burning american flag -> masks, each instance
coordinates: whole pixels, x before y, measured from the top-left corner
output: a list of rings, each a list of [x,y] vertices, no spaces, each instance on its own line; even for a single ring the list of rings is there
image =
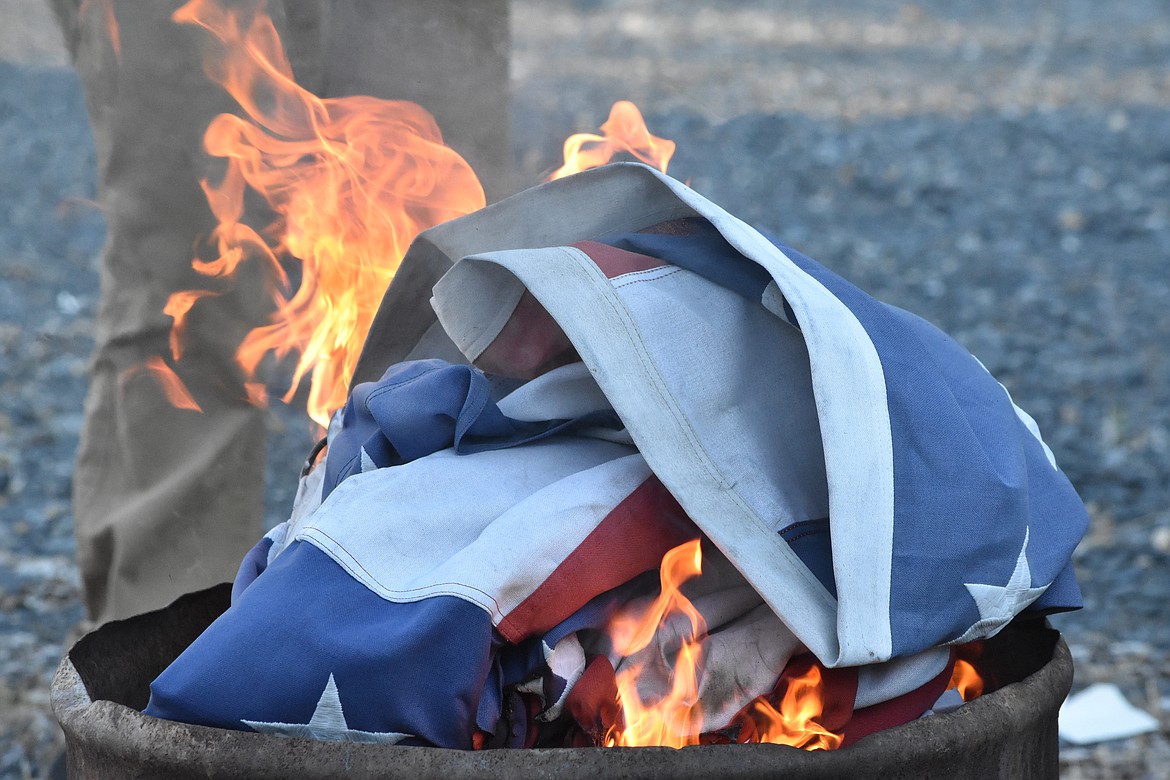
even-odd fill
[[[278,734],[459,748],[761,740],[831,749],[928,711],[952,684],[968,687],[952,647],[994,635],[1019,613],[1042,614],[1081,606],[1069,558],[1088,521],[1083,507],[1030,419],[974,357],[927,322],[874,299],[797,251],[771,240],[682,184],[646,166],[625,163],[551,182],[419,235],[385,297],[355,371],[358,385],[332,428],[326,458],[305,477],[293,516],[259,543],[242,565],[231,608],[154,682],[148,714],[208,725]]]
[[[480,182],[419,105],[364,97],[321,99],[297,85],[271,22],[263,14],[244,18],[210,0],[190,0],[175,20],[204,27],[221,48],[207,70],[241,105],[244,116],[220,115],[206,131],[206,150],[228,164],[223,179],[202,183],[218,225],[210,238],[217,258],[194,266],[207,277],[229,277],[246,260],[264,263],[276,306],[271,322],[249,334],[236,354],[255,404],[267,398],[256,372],[266,354],[298,356],[289,396],[309,376],[309,416],[329,434],[327,454],[304,479],[290,520],[265,537],[242,563],[230,610],[154,682],[148,714],[189,722],[286,736],[455,748],[768,742],[828,750],[924,713],[954,686],[971,698],[970,666],[950,648],[995,634],[1013,617],[1080,606],[1068,559],[1086,524],[1085,512],[1032,423],[974,358],[926,322],[874,300],[820,265],[747,226],[664,173],[675,145],[650,134],[633,104],[617,103],[599,135],[573,136],[551,182],[485,210]],[[172,295],[172,361],[182,360],[184,320],[208,289]],[[162,358],[144,365],[182,408],[199,408]],[[259,229],[244,220],[244,194],[261,194],[275,218]],[[619,151],[654,166],[625,165],[565,178],[608,162]]]

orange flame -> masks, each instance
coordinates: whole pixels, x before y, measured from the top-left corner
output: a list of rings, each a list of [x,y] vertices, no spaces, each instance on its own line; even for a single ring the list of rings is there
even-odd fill
[[[622,727],[615,724],[606,735],[604,742],[607,746],[635,746],[654,745],[679,747],[699,742],[694,724],[701,723],[701,709],[698,699],[698,672],[701,660],[701,648],[697,639],[706,633],[706,625],[701,615],[679,589],[682,583],[701,573],[701,542],[696,539],[666,552],[660,570],[661,592],[644,613],[638,616],[620,612],[606,627],[616,652],[623,656],[629,656],[648,647],[663,624],[677,614],[689,621],[689,635],[684,637],[672,670],[670,691],[657,702],[645,702],[636,687],[645,664],[631,664],[617,674],[618,702]]]
[[[176,408],[202,412],[201,408],[194,399],[185,385],[173,370],[160,356],[154,356],[141,363],[126,370],[122,376],[123,382],[143,371],[148,371],[160,385],[169,403]]]
[[[205,297],[211,297],[217,294],[210,291],[200,290],[174,292],[169,296],[168,301],[163,310],[164,315],[172,317],[173,322],[170,334],[170,348],[173,359],[177,361],[181,359],[183,351],[183,338],[185,333],[187,317],[191,309],[198,300]]]
[[[957,689],[964,702],[968,702],[982,695],[984,688],[984,682],[981,676],[972,664],[968,661],[960,658],[955,663],[951,679],[948,685],[948,689]]]
[[[248,18],[211,0],[191,0],[174,14],[175,21],[203,26],[219,43],[219,53],[205,62],[206,73],[237,101],[247,117],[224,114],[215,118],[203,136],[207,152],[228,162],[226,172],[219,183],[201,182],[218,225],[210,237],[218,256],[210,262],[194,261],[193,268],[207,276],[231,276],[244,261],[258,258],[266,269],[276,308],[268,324],[250,332],[236,352],[250,398],[263,402],[255,374],[266,353],[299,355],[286,401],[290,400],[304,375],[312,375],[307,412],[323,428],[334,410],[343,405],[358,355],[383,293],[412,239],[422,230],[483,207],[483,189],[466,161],[445,145],[432,117],[418,105],[363,96],[324,100],[297,86],[272,21],[262,12]],[[261,231],[243,223],[245,189],[258,191],[277,216]],[[183,316],[201,292],[182,292],[173,296],[166,309],[176,317],[171,351],[181,354]],[[301,263],[300,282],[294,293],[280,261],[287,256]]]
[[[298,359],[284,401],[290,401],[303,378],[310,377],[307,413],[321,428],[345,401],[352,373],[379,302],[412,239],[424,229],[483,207],[483,189],[466,161],[445,145],[433,118],[417,104],[359,96],[323,100],[297,85],[272,21],[262,10],[248,14],[223,8],[217,0],[190,0],[173,15],[175,22],[198,25],[210,33],[218,46],[205,58],[205,72],[238,102],[243,114],[217,116],[203,135],[208,154],[226,160],[226,171],[219,181],[201,183],[217,225],[207,240],[215,259],[192,261],[193,269],[208,277],[230,277],[248,260],[260,260],[276,307],[268,323],[248,333],[236,352],[248,398],[257,406],[266,403],[267,393],[256,372],[269,352],[279,360],[293,353]],[[615,152],[626,152],[665,171],[675,144],[649,133],[636,106],[624,101],[615,104],[601,136],[577,135],[566,142],[566,164],[553,177],[606,163]],[[173,317],[171,349],[174,360],[181,358],[187,313],[200,298],[221,293],[194,289],[173,294],[164,311]],[[266,200],[275,218],[260,229],[244,222],[244,193],[252,188]],[[294,291],[285,267],[288,262],[300,263],[299,282]]]
[[[113,6],[113,0],[99,0],[100,10],[107,35],[116,58],[120,59],[121,54],[120,33]],[[90,12],[91,0],[82,0],[78,10],[78,15],[83,17]]]
[[[580,133],[570,136],[564,143],[564,164],[548,177],[550,181],[608,163],[616,153],[625,152],[665,173],[676,148],[674,141],[650,135],[641,113],[634,103],[622,100],[613,105],[608,119],[600,128],[602,135]]]
[[[648,647],[665,630],[668,636],[680,635],[680,645],[671,669],[669,692],[655,701],[645,701],[638,689],[639,678],[647,668],[645,663],[626,664],[617,674],[619,720],[607,732],[603,741],[606,746],[660,746],[679,747],[702,743],[702,712],[699,695],[702,672],[702,643],[707,627],[701,614],[680,590],[680,585],[701,573],[701,547],[698,539],[672,549],[664,556],[660,572],[661,592],[648,608],[638,614],[620,612],[606,627],[616,653],[628,657]],[[784,692],[777,706],[763,696],[751,701],[732,721],[742,741],[785,744],[810,750],[838,748],[844,739],[816,722],[823,712],[823,687],[819,668],[815,664],[804,674],[782,679]]]
[[[823,684],[820,669],[814,663],[805,674],[787,680],[787,686],[778,708],[768,701],[767,697],[758,697],[742,712],[741,731],[751,735],[747,741],[789,745],[807,750],[832,750],[838,748],[843,741],[843,737],[823,727],[817,721],[823,713]]]

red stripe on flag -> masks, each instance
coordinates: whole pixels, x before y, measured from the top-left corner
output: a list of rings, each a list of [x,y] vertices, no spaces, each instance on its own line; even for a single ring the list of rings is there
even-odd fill
[[[492,342],[475,361],[475,365],[486,372],[512,378],[528,380],[536,377],[554,368],[579,360],[578,354],[561,328],[530,292],[525,291],[508,320]],[[650,270],[667,265],[663,261],[645,255],[618,249],[592,241],[583,241],[572,245],[586,253],[606,276],[611,279],[625,274]]]
[[[870,734],[915,720],[932,707],[948,686],[953,671],[954,661],[954,652],[950,660],[946,665],[942,673],[922,686],[903,695],[856,711],[844,728],[842,748],[847,747],[862,738]]]
[[[525,291],[509,319],[496,337],[474,362],[477,367],[486,372],[512,378],[529,380],[559,366],[578,361],[579,357],[561,328],[530,292]]]
[[[611,279],[629,273],[649,270],[667,265],[664,261],[650,256],[619,249],[600,243],[592,241],[582,241],[571,245],[586,253],[604,274]]]
[[[682,543],[697,538],[699,532],[674,498],[656,478],[651,477],[623,499],[565,559],[546,580],[499,623],[498,630],[510,642],[517,643],[529,636],[547,631],[567,618],[596,596],[625,583],[644,572],[658,569],[665,553]]]
[[[565,708],[579,726],[591,739],[591,746],[599,744],[610,727],[616,723],[618,716],[616,676],[610,661],[605,656],[595,656],[589,659],[585,670],[566,698]]]

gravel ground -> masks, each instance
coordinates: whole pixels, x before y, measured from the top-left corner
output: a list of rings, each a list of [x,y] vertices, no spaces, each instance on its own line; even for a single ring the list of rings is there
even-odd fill
[[[1170,778],[1170,367],[1164,347],[1170,340],[1170,86],[1170,7],[1159,0],[1106,4],[1078,0],[902,3],[887,0],[699,3],[691,0],[514,0],[515,145],[521,181],[534,181],[556,164],[560,138],[598,124],[615,98],[631,98],[645,109],[652,130],[680,144],[671,172],[748,221],[785,239],[879,297],[929,318],[973,351],[1033,416],[1092,512],[1093,524],[1076,557],[1087,609],[1058,619],[1077,660],[1077,688],[1099,680],[1118,684],[1132,702],[1162,719],[1160,734],[1062,751],[1062,772],[1068,778]],[[68,496],[97,291],[95,259],[105,232],[93,203],[93,155],[77,80],[67,68],[47,14],[35,0],[0,0],[0,345],[0,690],[0,777],[37,777],[60,744],[47,707],[47,686],[67,632],[80,618]],[[287,508],[304,438],[291,411],[274,412],[268,514],[275,521]]]

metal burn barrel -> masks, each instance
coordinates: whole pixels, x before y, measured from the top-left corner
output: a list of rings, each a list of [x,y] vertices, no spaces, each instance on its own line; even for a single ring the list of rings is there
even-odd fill
[[[926,717],[870,736],[843,750],[808,752],[780,745],[707,745],[682,748],[573,748],[475,751],[311,741],[202,727],[147,717],[139,711],[147,704],[150,682],[229,605],[230,589],[226,584],[183,597],[165,609],[106,625],[81,639],[61,662],[52,684],[52,709],[65,734],[70,778],[325,778],[329,777],[382,778],[596,778],[830,778],[845,777],[918,778],[1058,778],[1057,713],[1072,684],[1073,662],[1063,639],[1043,621],[1016,622],[987,642],[980,669],[995,690],[950,713]]]

